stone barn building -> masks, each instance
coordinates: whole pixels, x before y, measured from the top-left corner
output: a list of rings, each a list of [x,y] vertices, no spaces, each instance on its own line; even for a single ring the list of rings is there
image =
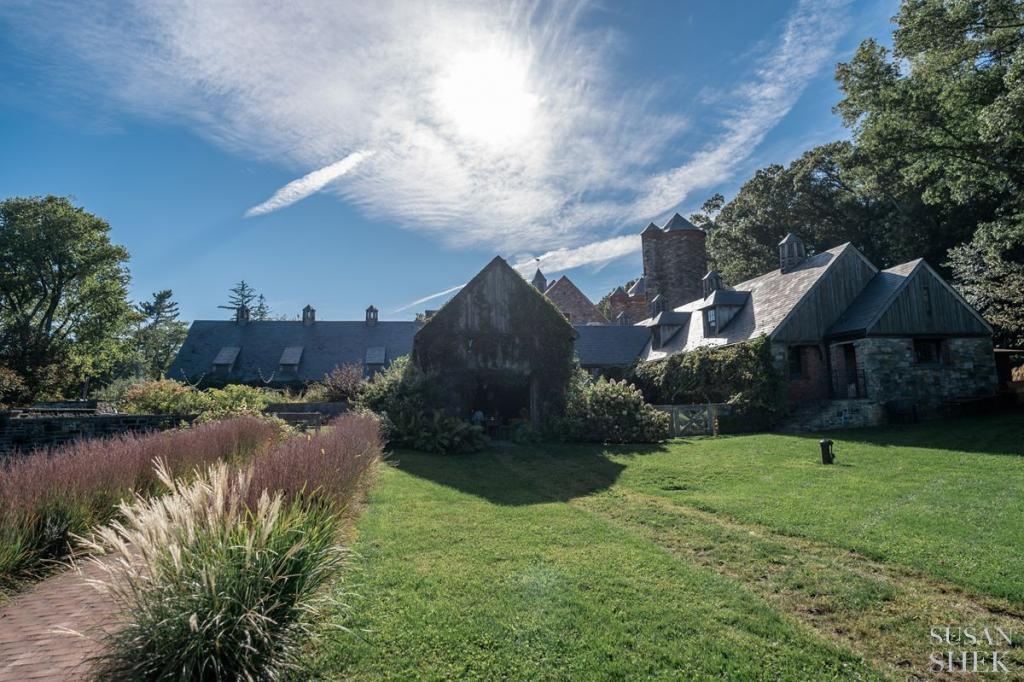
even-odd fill
[[[921,259],[880,270],[850,243],[809,255],[798,235],[788,234],[779,244],[779,268],[728,287],[716,272],[708,271],[704,232],[677,214],[662,228],[651,223],[642,233],[644,274],[627,289],[618,287],[607,300],[610,317],[602,313],[566,276],[550,283],[538,269],[530,283],[497,257],[439,311],[422,322],[379,321],[377,309],[368,307],[364,321],[318,322],[311,306],[304,309],[301,321],[254,322],[241,310],[234,321],[196,321],[167,376],[192,382],[288,385],[318,380],[339,364],[359,363],[368,376],[407,353],[442,379],[453,411],[463,413],[477,406],[512,417],[525,409],[536,419],[545,405],[559,399],[553,389],[573,352],[584,369],[615,377],[624,376],[634,363],[654,360],[704,347],[737,344],[763,336],[769,338],[776,368],[785,379],[788,403],[805,425],[825,427],[877,423],[899,403],[910,403],[918,413],[936,412],[943,404],[994,395],[997,381],[990,326],[969,304]]]

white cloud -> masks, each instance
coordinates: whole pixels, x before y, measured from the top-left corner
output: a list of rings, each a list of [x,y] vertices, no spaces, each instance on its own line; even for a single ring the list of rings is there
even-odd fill
[[[462,289],[466,284],[461,284],[439,292],[425,296],[393,310],[392,313],[396,313],[405,311],[415,307],[431,300],[454,293]]]
[[[642,247],[639,233],[619,236],[573,248],[563,248],[547,252],[535,258],[520,259],[514,266],[522,274],[532,274],[534,268],[539,267],[549,275],[587,265],[600,265],[637,252]]]
[[[287,184],[272,195],[269,199],[247,210],[245,216],[250,217],[267,213],[286,207],[315,193],[331,182],[343,176],[353,169],[366,159],[373,155],[373,151],[356,151],[341,160],[312,172]]]
[[[406,228],[431,234],[450,246],[474,246],[515,253],[543,252],[548,263],[599,263],[626,252],[631,238],[607,238],[625,225],[637,227],[682,203],[695,190],[708,188],[737,172],[766,134],[786,115],[811,77],[829,61],[840,31],[846,0],[802,0],[787,21],[779,44],[763,57],[747,83],[715,103],[722,126],[694,153],[678,143],[689,122],[659,107],[659,82],[628,82],[616,67],[619,49],[631,49],[617,35],[580,20],[588,5],[571,0],[532,3],[440,0],[436,2],[301,0],[285,3],[209,2],[205,0],[141,0],[112,4],[100,2],[14,2],[0,5],[0,16],[27,42],[30,36],[50,64],[63,64],[62,82],[89,88],[120,108],[189,127],[242,156],[302,170],[322,169],[290,184],[250,212],[273,210],[322,187],[361,207],[367,214],[392,220]],[[374,157],[340,180],[339,159],[354,150],[373,150]]]

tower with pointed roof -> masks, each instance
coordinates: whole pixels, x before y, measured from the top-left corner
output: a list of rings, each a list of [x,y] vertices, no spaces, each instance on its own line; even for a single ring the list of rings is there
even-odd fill
[[[548,286],[546,277],[538,267],[531,281],[531,283],[536,289],[542,293],[546,291]]]
[[[651,223],[641,232],[644,274],[643,278],[645,295],[648,302],[659,296],[664,310],[670,310],[703,296],[702,278],[707,271],[706,233],[676,212],[663,228]]]

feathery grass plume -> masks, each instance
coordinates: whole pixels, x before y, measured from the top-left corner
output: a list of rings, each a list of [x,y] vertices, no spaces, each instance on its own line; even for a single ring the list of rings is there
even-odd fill
[[[123,626],[107,638],[96,668],[102,679],[278,679],[300,667],[300,652],[319,631],[324,610],[339,606],[324,587],[344,564],[345,552],[340,542],[362,488],[373,472],[381,451],[378,423],[372,417],[352,415],[335,420],[321,435],[291,438],[239,469],[220,462],[189,481],[176,478],[161,461],[156,474],[170,494],[121,503],[119,519],[98,530],[82,543],[106,573],[99,586],[113,596],[121,609]]]
[[[280,430],[277,426],[255,418],[240,418],[195,427],[152,434],[126,434],[103,440],[78,441],[44,451],[0,460],[0,586],[12,586],[20,580],[36,577],[57,561],[69,556],[71,536],[84,534],[91,528],[112,518],[119,502],[136,494],[147,495],[163,490],[151,466],[154,460],[160,460],[177,476],[220,460],[240,461],[268,448],[279,439]]]

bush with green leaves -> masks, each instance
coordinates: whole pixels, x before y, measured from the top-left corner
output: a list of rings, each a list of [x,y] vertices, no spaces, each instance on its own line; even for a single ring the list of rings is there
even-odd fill
[[[310,384],[303,395],[306,402],[334,402],[349,401],[355,399],[366,382],[362,363],[346,363],[336,367],[321,380]]]
[[[121,406],[126,412],[140,414],[176,414],[180,415],[197,414],[211,408],[212,402],[207,394],[181,382],[166,379],[138,382],[125,392]]]
[[[412,362],[408,356],[403,356],[363,385],[355,400],[355,408],[379,415],[389,443],[394,446],[444,454],[474,452],[485,448],[488,440],[482,428],[432,407],[440,403],[432,375],[424,372]]]
[[[206,393],[210,403],[205,412],[207,419],[217,419],[246,414],[253,415],[260,415],[270,402],[271,394],[266,389],[240,384],[230,384],[222,388],[209,388]]]
[[[20,376],[14,371],[0,365],[0,409],[4,408],[8,405],[15,405],[19,403],[24,396],[26,388],[24,383]]]
[[[772,362],[770,341],[763,336],[751,341],[719,348],[703,348],[673,355],[661,360],[642,363],[633,370],[632,379],[652,404],[680,404],[725,403],[732,406],[731,415],[739,420],[756,419],[767,427],[777,419],[785,408],[784,381]]]
[[[619,443],[638,443],[659,442],[669,438],[669,419],[667,414],[659,411],[646,402],[641,391],[629,382],[612,380],[602,377],[594,381],[583,369],[577,369],[569,383],[567,390],[564,415],[554,420],[551,425],[555,435],[568,440]]]

